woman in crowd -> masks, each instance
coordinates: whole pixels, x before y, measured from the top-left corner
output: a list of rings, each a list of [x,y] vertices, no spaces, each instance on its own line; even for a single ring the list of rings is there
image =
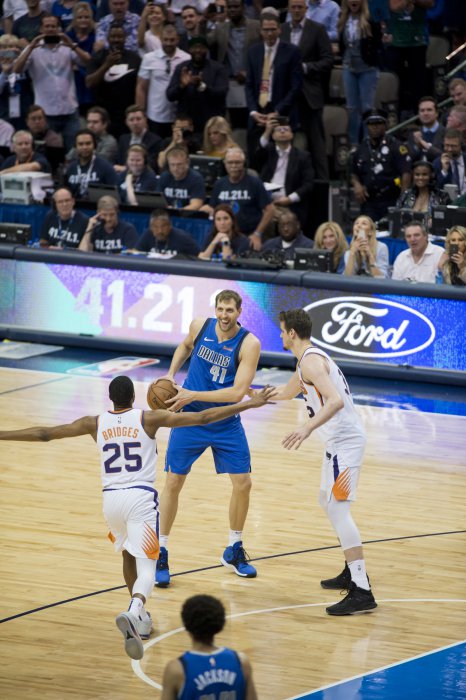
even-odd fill
[[[372,277],[389,277],[389,258],[388,247],[383,243],[376,240],[376,229],[374,221],[369,216],[361,215],[355,221],[353,227],[353,236],[349,247],[344,256],[345,266],[344,275],[364,275]]]
[[[135,192],[155,192],[157,187],[157,177],[153,171],[148,165],[148,157],[145,149],[142,145],[134,144],[128,149],[126,163],[126,168],[119,176],[119,187],[121,202],[135,206],[139,205],[138,204]]]
[[[95,23],[93,17],[93,12],[91,6],[88,2],[77,2],[73,8],[73,19],[66,32],[73,42],[77,43],[81,49],[92,55],[95,38]],[[85,81],[86,75],[86,67],[77,65],[74,73],[77,96],[79,107],[79,111],[82,116],[86,115],[89,107],[93,106],[95,102],[93,91],[86,87]]]
[[[199,254],[199,258],[205,260],[211,260],[214,255],[219,255],[221,260],[225,261],[236,257],[249,249],[249,240],[247,236],[239,232],[238,225],[232,209],[228,204],[221,204],[215,207],[213,217],[213,229],[206,248]]]
[[[202,151],[204,155],[215,157],[224,158],[229,148],[238,147],[234,142],[230,126],[226,120],[220,116],[214,116],[208,120],[204,128]]]
[[[147,2],[142,13],[138,29],[138,40],[139,52],[141,56],[152,51],[161,48],[161,36],[163,27],[167,19],[167,12],[164,6]]]
[[[332,221],[321,223],[316,232],[314,238],[314,244],[315,248],[332,251],[333,255],[332,269],[331,272],[339,274],[343,273],[345,268],[344,255],[345,251],[348,250],[348,244],[344,234],[339,224]]]
[[[442,273],[444,283],[459,286],[466,286],[466,227],[462,226],[455,226],[448,231],[445,242],[445,252],[439,262],[439,268]]]
[[[357,146],[360,142],[362,119],[363,114],[374,107],[375,96],[379,73],[378,69],[380,52],[382,47],[382,35],[379,23],[371,22],[368,4],[368,0],[342,0],[341,7],[341,12],[338,23],[340,51],[343,61],[343,81],[349,117],[349,135],[352,146]]]
[[[450,203],[450,199],[447,193],[440,190],[436,187],[434,168],[431,163],[427,161],[419,161],[414,163],[412,168],[413,186],[402,192],[396,204],[397,208],[402,208],[411,209],[417,212],[424,212],[431,215],[433,207]]]

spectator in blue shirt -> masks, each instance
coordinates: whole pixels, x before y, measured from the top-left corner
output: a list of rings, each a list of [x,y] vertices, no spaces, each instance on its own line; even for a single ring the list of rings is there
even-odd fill
[[[20,130],[15,133],[12,138],[12,149],[15,154],[6,158],[1,167],[2,174],[24,172],[45,172],[50,173],[51,169],[50,165],[46,158],[34,151],[33,135],[26,131]]]
[[[128,149],[126,161],[126,168],[119,175],[119,188],[121,201],[137,207],[138,203],[135,192],[155,192],[157,189],[157,177],[154,172],[148,165],[148,155],[146,150],[142,145],[135,144]]]
[[[170,206],[181,209],[190,210],[199,210],[205,201],[205,187],[203,177],[191,168],[188,153],[186,148],[180,146],[171,148],[166,157],[168,168],[160,177],[159,184],[159,189],[165,196]]]
[[[331,42],[337,42],[338,38],[338,34],[337,25],[340,12],[340,8],[335,0],[308,0],[308,9],[306,15],[307,18],[316,22],[324,26]]]
[[[108,161],[100,157],[95,154],[96,146],[96,137],[94,133],[88,129],[80,129],[75,136],[75,146],[77,155],[76,159],[71,161],[65,173],[65,183],[70,189],[76,198],[87,198],[88,192],[88,187],[90,183],[95,184],[99,183],[111,185],[116,185],[118,180],[117,175],[112,166]]]
[[[173,228],[169,214],[166,210],[159,209],[153,211],[150,218],[149,227],[142,235],[137,244],[137,250],[145,252],[169,253],[174,253],[197,256],[199,252],[199,247],[195,240],[186,232],[176,228]]]
[[[90,218],[86,230],[78,249],[87,252],[92,252],[109,253],[113,254],[120,253],[127,249],[135,249],[137,243],[138,235],[134,226],[127,222],[119,220],[118,202],[113,196],[104,196],[99,199],[97,206],[97,214]]]

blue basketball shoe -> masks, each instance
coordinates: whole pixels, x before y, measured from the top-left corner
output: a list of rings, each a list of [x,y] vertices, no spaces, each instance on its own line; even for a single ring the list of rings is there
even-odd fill
[[[168,550],[164,547],[160,547],[160,551],[158,560],[156,564],[155,585],[162,588],[169,586],[170,582],[170,576],[168,560]]]
[[[248,563],[248,558],[241,541],[239,541],[232,546],[228,546],[225,550],[221,559],[221,563],[226,567],[234,571],[238,576],[252,578],[257,577],[257,571],[252,565]]]

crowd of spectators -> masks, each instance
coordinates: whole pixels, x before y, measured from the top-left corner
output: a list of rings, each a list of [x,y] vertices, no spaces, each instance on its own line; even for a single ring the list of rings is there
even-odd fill
[[[65,246],[100,252],[120,252],[125,249],[159,253],[169,249],[204,259],[228,259],[249,252],[283,251],[285,259],[291,260],[295,248],[318,246],[333,252],[333,273],[390,278],[387,247],[376,238],[377,223],[386,218],[390,206],[425,214],[425,223],[411,223],[406,229],[407,249],[395,263],[392,278],[433,281],[439,269],[446,284],[465,284],[465,244],[462,226],[450,230],[441,257],[426,237],[433,208],[453,202],[464,203],[466,195],[466,80],[461,72],[447,84],[451,101],[441,109],[432,94],[435,85],[425,59],[431,29],[447,38],[452,51],[466,39],[466,9],[454,0],[288,0],[270,0],[265,8],[260,0],[185,0],[145,2],[141,0],[4,0],[0,49],[0,173],[36,171],[52,172],[54,178],[53,209],[45,220],[40,239],[42,247]],[[334,65],[341,69],[351,151],[348,169],[353,201],[359,209],[349,245],[340,225],[330,220],[310,229],[316,182],[329,182],[324,105],[329,102],[329,78]],[[169,209],[153,212],[147,232],[137,231],[118,216],[119,202],[138,207],[140,193],[160,192]],[[171,226],[170,209],[207,213],[212,219],[212,232],[203,251],[188,243],[189,234]],[[381,72],[395,72],[399,81],[397,120],[413,118],[410,128],[391,134],[387,112],[375,106]],[[190,160],[195,154],[223,160],[225,174],[209,185]],[[92,185],[111,185],[114,195],[100,198],[96,215],[87,221],[75,202],[87,199]]]

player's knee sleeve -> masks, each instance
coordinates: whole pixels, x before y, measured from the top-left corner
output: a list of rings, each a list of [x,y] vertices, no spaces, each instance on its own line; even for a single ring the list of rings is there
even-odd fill
[[[327,505],[327,514],[335,530],[340,541],[341,546],[344,551],[348,549],[362,545],[359,531],[355,524],[350,511],[350,501],[336,501],[333,495]]]
[[[154,586],[156,561],[151,559],[140,558],[136,558],[137,578],[133,586],[132,595],[136,593],[142,594],[147,601],[150,597]]]
[[[328,501],[327,494],[325,490],[320,490],[319,493],[319,504],[325,512],[327,515],[328,513]]]

